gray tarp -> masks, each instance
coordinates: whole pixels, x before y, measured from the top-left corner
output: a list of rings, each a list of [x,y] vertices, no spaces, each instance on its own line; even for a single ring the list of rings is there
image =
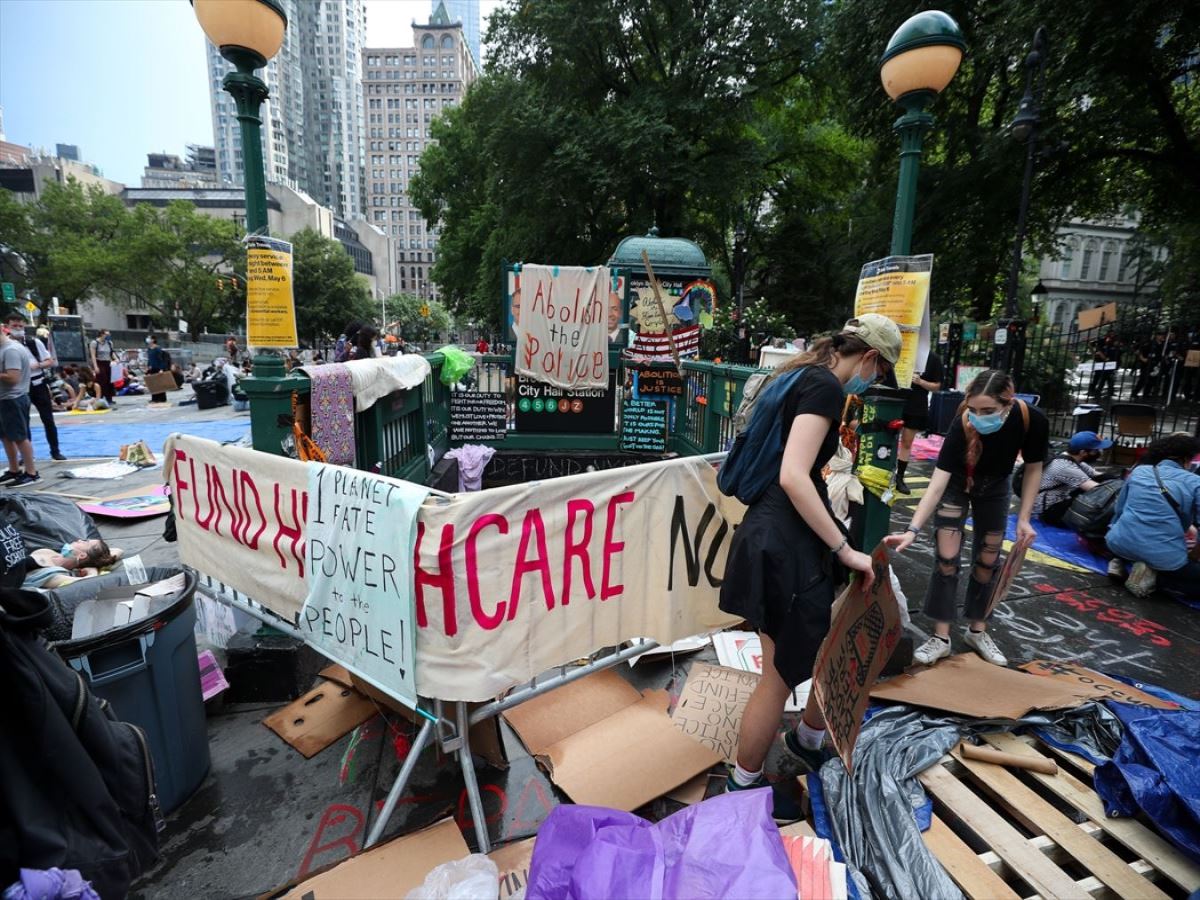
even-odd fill
[[[1091,703],[1072,710],[1033,714],[1017,721],[966,719],[900,705],[882,708],[864,725],[853,751],[854,775],[851,779],[838,758],[827,762],[819,773],[830,822],[861,894],[883,898],[921,897],[927,900],[962,897],[961,892],[925,846],[914,813],[927,799],[917,775],[939,761],[960,739],[986,732],[1032,728],[1058,743],[1085,748],[1094,758],[1109,758],[1120,741],[1121,727],[1115,717],[1100,705]]]

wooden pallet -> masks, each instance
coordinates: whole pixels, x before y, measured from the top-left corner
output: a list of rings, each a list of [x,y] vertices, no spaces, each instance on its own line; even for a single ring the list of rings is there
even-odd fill
[[[984,739],[996,749],[1028,756],[1055,758],[1060,767],[1057,776],[1028,772],[962,758],[957,749],[919,777],[936,806],[932,826],[924,835],[925,842],[966,896],[980,900],[1017,900],[1021,898],[1063,898],[1069,900],[1116,897],[1144,900],[1185,897],[1200,886],[1200,868],[1154,831],[1135,819],[1108,819],[1098,796],[1090,787],[1092,765],[1080,757],[1027,738],[998,733]]]

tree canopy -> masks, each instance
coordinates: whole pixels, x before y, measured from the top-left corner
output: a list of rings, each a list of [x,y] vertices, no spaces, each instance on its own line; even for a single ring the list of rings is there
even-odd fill
[[[339,241],[324,236],[312,229],[306,228],[289,238],[293,244],[293,285],[298,329],[301,339],[311,343],[339,334],[350,321],[374,321],[378,312],[365,279],[355,273],[353,261]]]

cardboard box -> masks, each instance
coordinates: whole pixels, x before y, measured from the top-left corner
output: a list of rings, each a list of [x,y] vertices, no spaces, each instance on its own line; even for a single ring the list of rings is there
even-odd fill
[[[672,721],[680,732],[720,754],[726,763],[735,763],[741,719],[748,700],[759,680],[759,675],[738,669],[696,661],[692,665],[686,682],[672,715]],[[699,800],[703,798],[706,781],[701,783]],[[693,790],[681,795],[688,798],[694,794],[694,786],[689,783]],[[696,802],[681,799],[680,802]]]
[[[972,652],[948,657],[929,668],[914,669],[875,687],[870,693],[875,698],[981,718],[1019,718],[1034,710],[1069,708],[1079,706],[1088,699],[1077,685],[989,664]]]
[[[293,882],[263,896],[260,900],[395,900],[403,900],[410,891],[422,884],[427,874],[438,865],[466,857],[471,852],[453,819],[447,818],[419,831],[393,839],[320,870],[299,882]]]
[[[494,850],[487,856],[497,865],[499,872],[499,900],[507,900],[528,886],[530,865],[536,839],[530,838]]]
[[[632,811],[712,767],[722,759],[719,753],[680,733],[667,715],[669,697],[665,691],[650,691],[643,695],[612,670],[604,670],[563,686],[508,711],[504,716],[550,778],[576,802]]]

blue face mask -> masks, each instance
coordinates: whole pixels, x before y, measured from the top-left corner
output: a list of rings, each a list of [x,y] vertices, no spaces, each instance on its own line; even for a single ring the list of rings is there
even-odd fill
[[[60,551],[60,555],[67,557],[74,557],[74,552],[71,543],[64,543]]]
[[[843,386],[844,395],[859,395],[872,386],[878,378],[878,371],[876,368],[876,373],[874,377],[868,380],[861,375],[861,363],[859,369]]]
[[[986,415],[978,415],[972,412],[968,412],[968,418],[970,423],[980,435],[986,435],[996,432],[1003,426],[1005,419],[1004,412],[998,412]]]

